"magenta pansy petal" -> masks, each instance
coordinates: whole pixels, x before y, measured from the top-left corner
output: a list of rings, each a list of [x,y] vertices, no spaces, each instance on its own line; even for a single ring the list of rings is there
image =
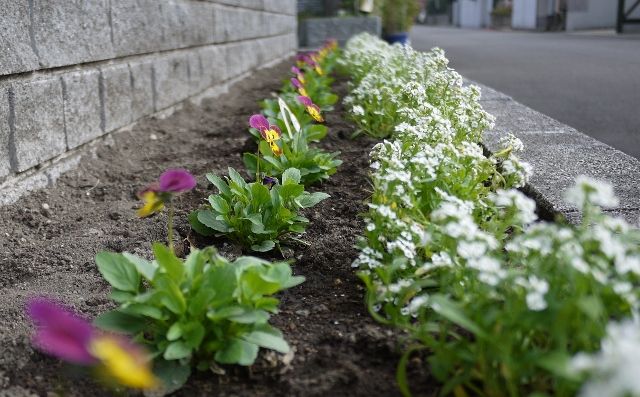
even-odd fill
[[[291,78],[291,83],[294,84],[292,85],[298,89],[302,87],[302,84],[300,82],[297,78]]]
[[[249,122],[251,127],[256,129],[260,131],[262,131],[269,128],[269,123],[267,119],[261,114],[255,114],[250,117],[250,118]]]
[[[27,312],[35,324],[37,329],[33,339],[34,344],[40,349],[63,360],[78,364],[91,364],[96,361],[87,348],[94,334],[93,327],[88,322],[54,301],[43,298],[36,298],[28,302]]]
[[[194,188],[197,183],[195,177],[185,169],[168,169],[159,177],[160,191],[176,193],[188,191]]]
[[[299,102],[306,106],[312,106],[313,104],[312,100],[309,98],[305,96],[298,96],[297,98]]]

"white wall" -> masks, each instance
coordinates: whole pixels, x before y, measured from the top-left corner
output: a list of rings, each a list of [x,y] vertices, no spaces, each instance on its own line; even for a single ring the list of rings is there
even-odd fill
[[[571,10],[571,2],[568,2],[569,7],[567,11],[566,26],[566,30],[569,31],[584,29],[609,28],[614,28],[616,23],[618,2],[611,0],[581,0],[581,7],[576,10]]]
[[[465,28],[479,28],[483,27],[484,16],[484,12],[485,8],[484,5],[486,0],[459,0],[459,19],[460,27]]]
[[[515,29],[536,29],[537,11],[537,0],[513,0],[512,19],[512,27]],[[608,0],[594,0],[597,1],[610,1]]]

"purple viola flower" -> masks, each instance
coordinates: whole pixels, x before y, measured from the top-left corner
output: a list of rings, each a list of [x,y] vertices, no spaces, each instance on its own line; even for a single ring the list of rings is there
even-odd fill
[[[304,88],[300,81],[296,78],[291,78],[291,82],[293,86],[297,89],[299,89]]]
[[[302,72],[298,67],[294,66],[292,66],[291,71],[293,74],[298,75],[302,74]]]
[[[267,176],[265,176],[262,181],[262,184],[266,186],[270,189],[278,183],[278,180],[275,178]]]
[[[37,330],[32,342],[43,351],[66,361],[78,364],[93,364],[97,361],[88,350],[94,334],[94,330],[91,324],[63,306],[49,299],[43,298],[34,298],[28,302],[27,313],[36,326]]]
[[[187,171],[183,169],[169,169],[162,173],[159,179],[159,190],[162,192],[178,193],[188,191],[194,188],[197,183],[195,177]]]
[[[304,105],[307,111],[312,118],[318,122],[325,122],[321,114],[321,109],[315,104],[313,102],[309,97],[305,96],[297,96],[298,101]]]

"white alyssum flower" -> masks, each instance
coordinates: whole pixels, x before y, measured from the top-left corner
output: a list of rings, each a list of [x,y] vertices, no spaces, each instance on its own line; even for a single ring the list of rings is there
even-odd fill
[[[640,359],[640,324],[632,319],[621,322],[612,322],[608,324],[606,337],[602,340],[600,351],[594,354],[580,353],[573,357],[570,364],[570,369],[577,373],[588,374],[588,378],[581,388],[579,396],[584,397],[615,397],[640,396]]]
[[[575,205],[579,208],[583,208],[587,204],[595,205],[606,208],[614,208],[618,206],[619,202],[614,192],[612,185],[606,182],[595,179],[587,176],[582,175],[577,177],[575,186],[568,190],[565,197],[568,202]]]

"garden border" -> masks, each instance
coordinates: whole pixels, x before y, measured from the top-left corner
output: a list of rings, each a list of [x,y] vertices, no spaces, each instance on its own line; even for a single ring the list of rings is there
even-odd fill
[[[640,196],[638,192],[638,182],[640,182],[640,161],[567,125],[522,104],[505,94],[483,84],[465,78],[465,84],[474,84],[481,88],[482,94],[480,102],[484,110],[496,117],[495,127],[484,133],[483,140],[486,149],[490,152],[498,151],[500,139],[510,132],[523,141],[524,149],[517,155],[521,160],[533,165],[533,174],[523,190],[537,202],[541,217],[551,219],[558,213],[573,225],[581,221],[581,213],[575,206],[567,204],[563,197],[565,191],[574,184],[575,178],[580,175],[584,175],[611,182],[621,203],[616,209],[602,209],[607,214],[624,218],[628,222],[636,226],[640,225]]]

